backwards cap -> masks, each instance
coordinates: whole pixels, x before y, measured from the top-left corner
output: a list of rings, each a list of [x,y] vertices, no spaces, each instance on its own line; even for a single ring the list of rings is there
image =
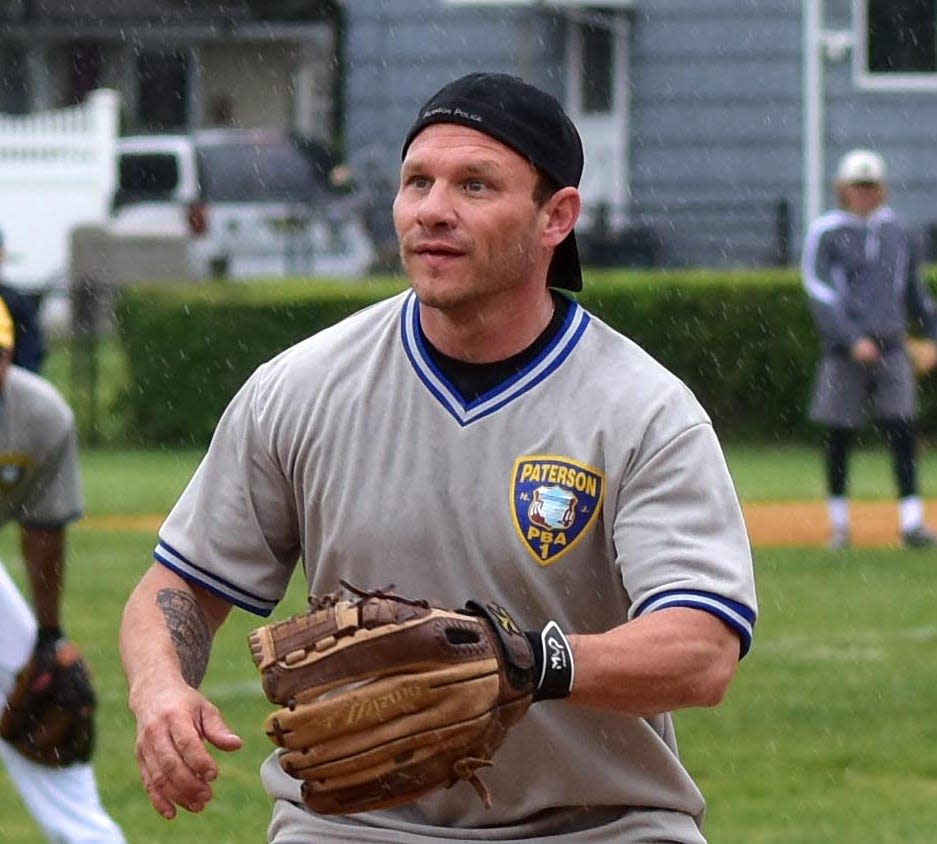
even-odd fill
[[[582,143],[578,131],[557,100],[548,94],[517,77],[498,73],[474,73],[462,77],[443,87],[426,102],[408,133],[401,152],[403,157],[416,136],[429,125],[443,123],[461,124],[488,135],[516,151],[560,187],[579,187],[584,163]],[[547,285],[576,291],[582,290],[582,274],[575,234],[571,232],[556,248],[548,272]]]

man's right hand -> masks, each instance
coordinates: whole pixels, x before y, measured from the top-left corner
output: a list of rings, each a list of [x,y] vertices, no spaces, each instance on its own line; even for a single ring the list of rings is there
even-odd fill
[[[183,683],[157,689],[148,688],[145,693],[131,694],[130,704],[137,720],[136,755],[143,783],[154,807],[164,818],[175,818],[177,805],[193,813],[201,811],[213,796],[211,784],[218,776],[218,766],[205,745],[210,744],[223,751],[233,751],[241,747],[243,741],[225,723],[216,707],[198,691]]]
[[[225,752],[238,749],[243,741],[226,725],[217,708],[197,689],[203,679],[214,633],[221,626],[232,606],[202,589],[190,585],[170,569],[155,561],[134,589],[125,606],[120,631],[120,653],[129,688],[129,706],[137,720],[136,755],[142,780],[155,809],[167,819],[175,818],[177,805],[191,812],[201,811],[213,795],[211,784],[218,776],[218,766],[207,748],[208,743]]]
[[[878,362],[881,358],[881,352],[877,344],[867,337],[861,337],[854,342],[850,350],[852,360],[858,363],[867,365]]]

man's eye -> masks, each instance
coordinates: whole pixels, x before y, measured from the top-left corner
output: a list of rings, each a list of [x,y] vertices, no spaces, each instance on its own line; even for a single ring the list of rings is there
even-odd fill
[[[469,192],[473,193],[477,193],[483,191],[486,187],[485,183],[479,180],[473,180],[466,182],[465,189]]]

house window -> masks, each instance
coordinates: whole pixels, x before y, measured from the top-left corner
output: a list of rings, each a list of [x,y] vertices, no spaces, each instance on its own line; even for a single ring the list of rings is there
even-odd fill
[[[867,50],[868,72],[874,74],[915,73],[937,73],[937,0],[867,0]]]
[[[582,29],[582,106],[584,114],[604,114],[612,111],[614,103],[614,34],[609,27],[588,25]]]
[[[186,54],[172,51],[142,52],[138,59],[138,81],[137,120],[142,129],[149,131],[162,131],[183,129],[187,124],[188,100],[188,86],[187,59]]]
[[[68,53],[67,104],[74,105],[83,102],[89,93],[100,87],[102,62],[99,44],[91,43],[74,43],[69,46]]]
[[[11,114],[26,114],[29,110],[29,80],[27,71],[26,50],[21,46],[14,43],[7,43],[0,52],[0,78],[3,82],[0,86],[0,112]]]

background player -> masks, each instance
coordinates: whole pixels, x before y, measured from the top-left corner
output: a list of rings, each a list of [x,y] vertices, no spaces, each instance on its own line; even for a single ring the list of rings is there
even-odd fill
[[[40,322],[37,302],[34,297],[24,293],[0,281],[0,297],[6,306],[14,322],[15,344],[13,355],[13,363],[18,366],[35,372],[39,372],[45,359],[46,351],[44,336]],[[2,271],[6,256],[3,230],[0,230],[0,280],[3,276]]]
[[[756,610],[751,558],[740,508],[709,419],[685,386],[637,347],[553,288],[581,289],[581,273],[573,228],[580,210],[581,141],[556,99],[512,76],[473,73],[446,86],[425,104],[406,139],[394,220],[412,290],[376,305],[299,344],[260,368],[236,396],[219,423],[207,456],[160,531],[156,560],[127,601],[121,633],[121,650],[137,724],[137,758],[155,809],[172,818],[178,806],[199,812],[210,799],[218,767],[202,743],[230,750],[240,746],[213,704],[199,693],[213,636],[234,604],[265,615],[281,600],[301,555],[312,594],[331,593],[341,578],[459,607],[468,597],[496,600],[520,623],[534,627],[554,618],[568,633],[576,664],[570,697],[537,705],[514,727],[485,778],[495,805],[485,809],[464,783],[397,809],[341,818],[318,816],[302,807],[298,782],[269,758],[261,777],[276,806],[268,837],[274,842],[434,842],[485,839],[700,843],[704,800],[677,754],[670,709],[718,703],[750,643]],[[551,499],[534,524],[531,503]],[[572,521],[563,504],[576,496]]]
[[[937,545],[937,537],[924,523],[916,467],[916,387],[914,371],[905,346],[909,326],[932,339],[937,338],[937,311],[920,278],[918,249],[914,239],[887,203],[885,165],[881,156],[871,150],[857,149],[846,154],[839,164],[835,185],[840,208],[824,214],[810,225],[803,249],[803,279],[822,348],[809,417],[827,428],[825,452],[831,548],[843,548],[850,544],[850,522],[847,493],[848,458],[855,431],[865,424],[867,409],[883,431],[892,454],[899,500],[900,538],[905,548],[923,548]]]
[[[0,562],[0,709],[4,705],[19,672],[37,647],[51,647],[64,638],[61,617],[61,595],[65,563],[65,525],[79,517],[83,508],[73,416],[65,402],[47,381],[12,364],[14,329],[9,312],[0,301],[0,525],[13,521],[21,526],[21,546],[33,595],[35,616]],[[38,825],[50,841],[60,844],[124,844],[123,834],[101,805],[92,768],[85,762],[63,767],[49,767],[26,758],[5,742],[0,740],[0,755],[11,779]]]

